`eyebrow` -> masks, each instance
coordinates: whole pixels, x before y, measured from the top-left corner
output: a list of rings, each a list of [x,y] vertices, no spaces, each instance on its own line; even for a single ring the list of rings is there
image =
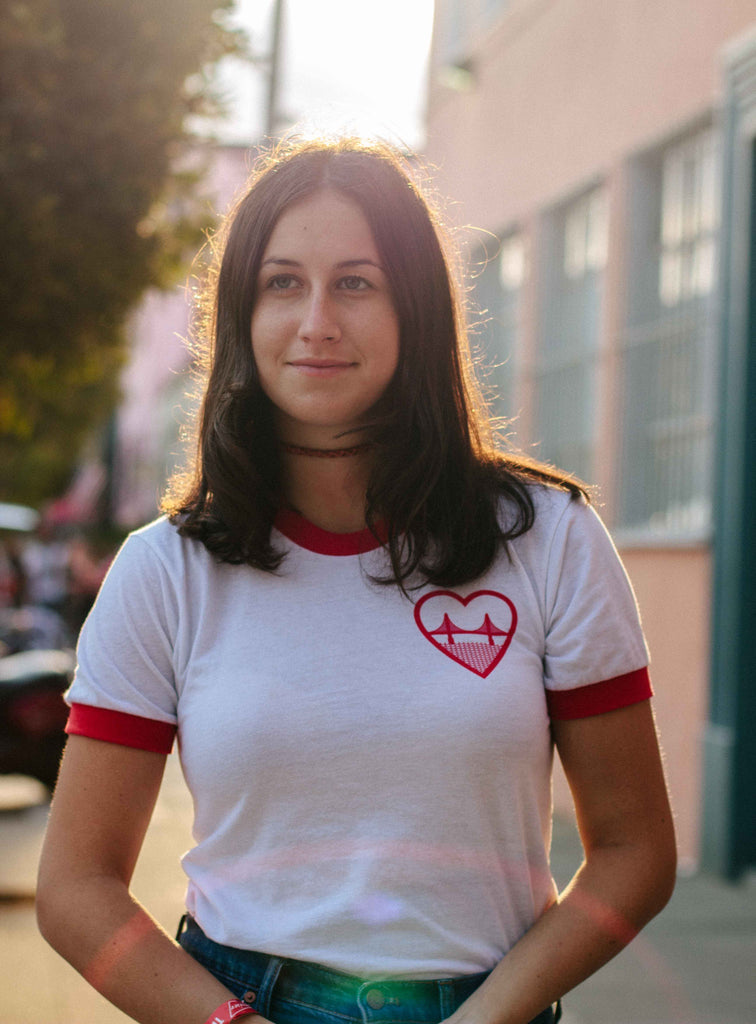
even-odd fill
[[[385,273],[384,269],[379,263],[367,258],[358,258],[341,261],[335,265],[335,269],[342,269],[366,265],[372,266]],[[261,268],[269,265],[289,267],[302,267],[301,263],[295,260],[284,258],[270,258],[262,262]]]

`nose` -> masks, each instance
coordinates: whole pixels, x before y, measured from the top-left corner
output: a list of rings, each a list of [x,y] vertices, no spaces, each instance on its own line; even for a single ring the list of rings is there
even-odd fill
[[[314,288],[306,300],[299,326],[298,334],[301,339],[308,342],[337,341],[341,338],[341,332],[332,299],[327,292]]]

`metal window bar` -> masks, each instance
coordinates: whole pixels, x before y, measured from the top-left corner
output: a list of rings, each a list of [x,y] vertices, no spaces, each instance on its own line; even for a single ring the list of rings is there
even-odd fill
[[[555,211],[547,223],[544,241],[544,286],[542,294],[542,326],[534,375],[534,424],[539,457],[588,481],[593,479],[595,460],[599,337],[602,306],[607,224],[605,190],[600,186]]]
[[[635,247],[630,294],[633,298],[622,343],[623,433],[620,486],[620,528],[661,537],[702,537],[710,531],[715,381],[715,337],[718,177],[716,141],[710,128],[657,152],[634,220],[646,223],[651,248]],[[651,216],[657,218],[655,225],[647,224]]]
[[[714,328],[710,318],[702,308],[697,315],[685,315],[634,330],[626,336],[622,362],[622,376],[625,393],[622,468],[623,489],[621,511],[622,526],[664,534],[696,535],[708,530],[710,521],[712,456],[711,435],[713,428],[711,354]]]

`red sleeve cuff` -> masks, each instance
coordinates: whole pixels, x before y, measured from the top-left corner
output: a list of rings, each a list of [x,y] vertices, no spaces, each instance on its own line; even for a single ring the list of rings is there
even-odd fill
[[[74,703],[71,708],[66,728],[68,734],[79,735],[157,753],[167,754],[171,752],[176,731],[175,724],[155,720],[118,711],[82,704]]]
[[[648,669],[646,667],[606,680],[573,689],[560,691],[554,690],[546,690],[548,712],[551,718],[563,720],[583,718],[607,712],[649,699],[653,694]]]

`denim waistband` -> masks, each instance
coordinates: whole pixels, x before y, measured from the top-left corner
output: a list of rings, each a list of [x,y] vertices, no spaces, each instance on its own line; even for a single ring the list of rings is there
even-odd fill
[[[324,967],[318,964],[225,946],[210,940],[190,916],[186,915],[179,927],[178,938],[182,947],[209,970],[239,998],[247,1001],[262,1015],[282,1024],[286,1018],[318,1024],[358,1022],[362,1024],[433,1024],[451,1015],[489,975],[488,971],[460,977],[426,980],[382,979],[368,980]],[[530,1024],[551,1024],[557,1019],[549,1008]]]

